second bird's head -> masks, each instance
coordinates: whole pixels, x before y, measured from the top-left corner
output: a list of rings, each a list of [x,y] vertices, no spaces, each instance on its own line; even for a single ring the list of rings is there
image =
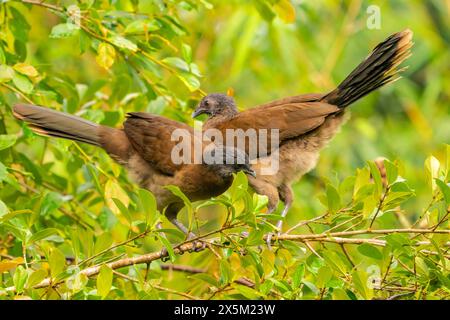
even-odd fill
[[[221,146],[217,146],[211,145],[212,148],[206,150],[203,155],[204,159],[204,163],[210,167],[219,175],[224,178],[230,178],[234,175],[232,174],[241,171],[253,177],[256,177],[256,173],[251,167],[249,159],[245,152],[237,148],[233,147]]]
[[[227,95],[218,93],[213,93],[215,94],[210,94],[206,96],[201,100],[196,109],[191,116],[194,118],[202,114],[207,114],[209,117],[225,113],[230,114],[237,113],[236,103],[232,97]]]

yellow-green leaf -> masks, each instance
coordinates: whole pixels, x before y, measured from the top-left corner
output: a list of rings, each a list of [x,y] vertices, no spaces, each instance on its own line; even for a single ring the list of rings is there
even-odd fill
[[[124,206],[128,207],[130,200],[126,192],[122,189],[118,183],[112,180],[108,180],[105,186],[105,195],[106,203],[113,213],[117,215],[121,212],[119,207],[116,204],[113,199],[119,199]]]
[[[440,163],[438,159],[433,156],[430,156],[426,159],[425,164],[426,174],[428,179],[427,180],[430,185],[431,186],[433,191],[436,189],[436,185],[435,178],[438,178]]]
[[[26,286],[27,288],[31,288],[36,285],[40,283],[47,275],[47,271],[44,269],[39,269],[35,271],[29,276]]]
[[[4,65],[0,65],[0,82],[6,82],[12,79],[15,73],[15,71],[10,66]]]
[[[97,292],[103,299],[107,296],[111,289],[113,277],[113,273],[111,268],[106,265],[103,265],[100,269],[100,271],[98,275],[96,285],[97,283]]]
[[[292,23],[295,21],[296,15],[295,9],[291,2],[288,0],[280,0],[274,5],[274,9],[279,16],[283,20],[287,23]]]
[[[111,36],[110,40],[114,45],[118,47],[123,49],[127,49],[133,52],[136,52],[138,49],[137,45],[131,41],[121,36],[116,35],[112,37]]]
[[[33,66],[26,63],[18,63],[13,66],[13,67],[16,71],[22,74],[30,77],[34,77],[38,76],[38,72],[37,71]]]
[[[64,269],[65,265],[65,257],[63,253],[58,249],[54,248],[49,257],[49,262],[51,274],[53,278],[60,274]]]
[[[23,263],[23,259],[24,258],[21,257],[17,258],[10,260],[1,261],[0,264],[0,274],[4,272],[15,268],[19,265]]]
[[[97,51],[97,55],[96,60],[98,64],[102,67],[106,69],[108,69],[113,65],[115,57],[115,50],[113,46],[107,43],[103,42],[99,44]]]
[[[25,76],[17,73],[16,72],[12,78],[12,80],[14,84],[18,89],[24,93],[28,94],[32,92],[33,88],[33,86],[32,82]]]

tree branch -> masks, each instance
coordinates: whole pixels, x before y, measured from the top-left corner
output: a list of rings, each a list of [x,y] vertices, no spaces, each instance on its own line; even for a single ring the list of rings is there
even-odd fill
[[[343,238],[347,236],[366,234],[382,234],[405,233],[413,233],[420,234],[433,233],[450,234],[450,230],[414,229],[389,229],[371,230],[361,230],[342,232],[338,232],[327,234],[317,234],[295,235],[284,234],[273,238],[273,242],[285,240],[296,241],[305,243],[310,242],[328,242],[342,244],[361,244],[365,243],[380,246],[386,246],[386,240],[366,238]],[[105,264],[114,270],[133,265],[144,264],[148,264],[153,261],[159,260],[169,256],[166,250],[159,251],[133,257],[125,258]],[[190,240],[182,243],[174,248],[174,254],[180,255],[186,252],[195,252],[194,249],[201,249],[203,246],[201,242]],[[205,270],[185,266],[171,267],[168,265],[163,265],[162,268],[167,270],[171,268],[174,270],[192,273],[199,273]],[[95,276],[99,273],[101,265],[96,265],[85,269],[79,272],[89,277]],[[43,288],[50,286],[55,286],[62,282],[53,283],[51,278],[46,278],[40,283],[33,287],[36,289]],[[244,278],[236,280],[236,282],[243,285],[251,287],[255,285],[250,280]],[[8,287],[6,291],[14,291],[15,287]],[[432,254],[433,252],[427,250],[426,254]],[[420,244],[427,244],[422,240]],[[215,239],[210,239],[209,244]],[[210,234],[217,233],[217,231],[209,233]],[[264,240],[268,236],[264,236]]]

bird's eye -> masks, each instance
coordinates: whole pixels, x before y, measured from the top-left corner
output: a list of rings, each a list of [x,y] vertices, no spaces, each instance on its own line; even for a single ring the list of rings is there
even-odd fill
[[[209,101],[207,100],[204,101],[205,106],[209,106]]]

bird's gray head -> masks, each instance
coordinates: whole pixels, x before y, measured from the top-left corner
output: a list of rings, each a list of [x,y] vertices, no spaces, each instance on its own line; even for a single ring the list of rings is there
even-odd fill
[[[203,155],[204,160],[204,164],[209,166],[217,172],[220,176],[225,178],[232,177],[232,174],[241,171],[256,178],[256,173],[251,167],[249,159],[246,153],[238,148],[222,146],[216,146],[212,145],[211,149],[205,151]]]
[[[211,117],[224,114],[227,115],[233,115],[237,113],[236,105],[234,99],[230,96],[223,94],[217,93],[213,93],[215,94],[210,94],[206,96],[202,99],[194,112],[193,111],[192,117],[194,118],[202,114],[206,114]]]

